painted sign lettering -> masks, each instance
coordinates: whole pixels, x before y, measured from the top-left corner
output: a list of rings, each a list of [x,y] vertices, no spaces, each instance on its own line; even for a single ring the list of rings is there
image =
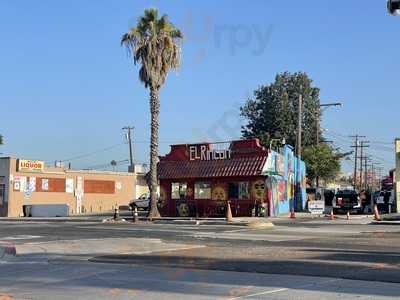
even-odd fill
[[[221,160],[230,159],[231,157],[231,150],[216,150],[208,149],[207,145],[194,145],[189,147],[189,158],[191,161],[196,160],[206,160],[204,161],[213,160]]]
[[[44,163],[43,161],[31,160],[25,160],[19,159],[18,162],[18,171],[21,172],[43,172],[44,168]]]

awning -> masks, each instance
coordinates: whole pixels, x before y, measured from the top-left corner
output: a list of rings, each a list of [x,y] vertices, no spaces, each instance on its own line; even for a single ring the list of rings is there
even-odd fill
[[[267,156],[265,155],[257,155],[259,156],[238,157],[227,160],[191,161],[160,161],[158,164],[158,179],[177,179],[200,178],[232,177],[255,176],[262,176],[262,171],[266,162]]]

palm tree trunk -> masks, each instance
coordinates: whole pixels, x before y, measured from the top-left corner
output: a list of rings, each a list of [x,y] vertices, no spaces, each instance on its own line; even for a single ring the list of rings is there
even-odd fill
[[[160,216],[157,206],[158,198],[157,188],[158,184],[157,175],[158,151],[159,120],[159,107],[158,88],[151,86],[150,89],[150,99],[151,121],[151,128],[150,151],[150,187],[151,205],[148,217],[151,220]]]

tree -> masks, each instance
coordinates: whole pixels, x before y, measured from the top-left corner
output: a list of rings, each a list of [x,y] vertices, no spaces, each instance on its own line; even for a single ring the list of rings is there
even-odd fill
[[[307,178],[312,182],[316,179],[317,176],[324,180],[326,182],[328,182],[335,179],[339,173],[341,168],[341,159],[345,157],[351,153],[341,153],[334,149],[330,146],[325,143],[319,143],[321,144],[309,146],[303,149],[302,158],[305,161],[306,165]]]
[[[0,145],[4,144],[3,143],[3,137],[4,136],[0,135]]]
[[[159,99],[159,91],[161,87],[165,82],[168,72],[172,69],[178,69],[180,61],[180,47],[179,43],[183,37],[181,31],[169,21],[166,14],[158,18],[158,9],[152,8],[150,9],[145,9],[143,16],[139,17],[137,24],[121,37],[121,45],[125,46],[132,57],[135,65],[140,64],[139,79],[150,92],[151,129],[150,150],[150,183],[151,205],[149,213],[149,219],[159,216],[157,205],[157,174],[158,152],[159,111],[160,106]]]
[[[298,101],[300,93],[303,98],[302,137],[303,141],[302,146],[308,146],[316,143],[317,123],[319,104],[319,89],[312,86],[312,80],[308,77],[306,73],[300,72],[292,74],[288,72],[277,74],[273,83],[259,87],[254,93],[254,97],[249,99],[241,109],[241,115],[248,121],[246,125],[242,127],[242,133],[245,138],[258,137],[264,144],[268,144],[271,138],[285,138],[288,144],[295,145],[296,141],[296,137],[298,114]]]

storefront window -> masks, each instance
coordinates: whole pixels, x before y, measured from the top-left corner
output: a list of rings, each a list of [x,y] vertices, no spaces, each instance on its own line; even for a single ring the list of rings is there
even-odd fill
[[[235,199],[246,200],[250,198],[249,187],[249,183],[247,182],[232,182],[234,183],[229,183],[228,188],[228,195],[229,199]]]
[[[250,198],[249,183],[250,182],[239,182],[239,199],[246,200],[248,200]]]
[[[208,182],[196,182],[195,185],[195,193],[194,195],[195,199],[211,199],[211,184]]]
[[[187,184],[186,182],[181,182],[179,183],[172,183],[171,188],[171,198],[174,199],[184,199],[186,198]]]

